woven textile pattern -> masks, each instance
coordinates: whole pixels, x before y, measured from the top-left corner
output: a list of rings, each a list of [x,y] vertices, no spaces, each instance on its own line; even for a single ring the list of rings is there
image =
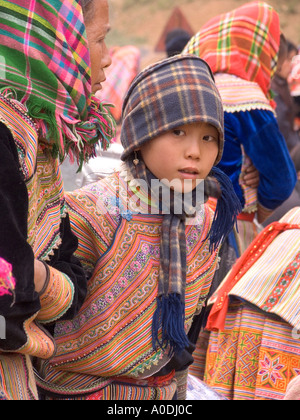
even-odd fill
[[[1,86],[5,87],[10,86],[18,91],[18,100],[25,104],[32,97],[39,98],[41,102],[47,101],[49,107],[63,114],[84,117],[87,113],[86,99],[89,95],[90,86],[89,67],[89,56],[86,39],[85,28],[81,16],[82,12],[78,0],[56,1],[56,2],[37,0],[31,1],[17,0],[13,2],[2,0],[0,10],[1,23],[0,28],[0,54],[6,59],[0,63],[1,75]],[[11,66],[12,70],[7,73],[6,68]],[[77,24],[71,25],[70,18]]]
[[[211,333],[206,363],[206,372],[205,379],[208,384],[228,398],[237,400],[254,399],[264,399],[278,400],[283,399],[289,382],[296,376],[300,374],[300,346],[298,338],[293,338],[293,328],[283,321],[273,320],[258,311],[248,308],[240,302],[230,305],[227,317],[225,333]]]
[[[8,400],[12,401],[21,400],[38,400],[38,394],[31,365],[30,357],[17,354],[9,354],[0,354],[0,400]]]
[[[227,292],[230,297],[230,302],[226,315],[224,332],[211,332],[209,340],[205,370],[206,379],[210,385],[214,387],[230,399],[282,399],[289,383],[294,377],[300,374],[300,345],[298,333],[300,329],[299,308],[300,255],[299,250],[299,237],[300,207],[291,210],[280,220],[281,224],[287,224],[284,230],[264,248],[262,254],[259,245],[255,247],[255,253],[260,256],[252,266],[247,269],[235,286]],[[194,372],[198,370],[198,375],[202,377],[205,357],[202,350],[207,338],[207,333],[197,342],[197,362],[193,368]],[[213,295],[210,304],[216,299]]]
[[[14,102],[0,95],[0,121],[4,123],[10,130],[14,138],[20,157],[20,166],[27,186],[29,203],[28,218],[28,241],[34,250],[36,257],[46,261],[61,242],[60,235],[60,223],[65,211],[64,206],[63,183],[58,162],[45,152],[42,144],[38,144],[37,130],[33,123],[24,113],[19,111]],[[43,200],[39,199],[43,196]]]
[[[168,362],[167,351],[153,350],[151,329],[158,288],[158,275],[160,256],[160,236],[162,215],[133,214],[125,208],[124,196],[130,200],[133,194],[118,173],[105,180],[68,195],[67,200],[73,228],[79,239],[78,256],[87,269],[95,267],[88,285],[88,294],[85,302],[77,317],[72,321],[57,323],[56,330],[57,353],[48,366],[47,380],[66,386],[86,383],[98,377],[109,377],[115,380],[125,378],[139,381],[157,371]],[[194,316],[201,308],[208,293],[217,262],[217,255],[208,251],[209,241],[202,242],[211,226],[212,218],[211,210],[205,205],[199,214],[199,223],[187,227],[186,234],[187,240],[188,270],[187,275],[185,325],[188,330]]]

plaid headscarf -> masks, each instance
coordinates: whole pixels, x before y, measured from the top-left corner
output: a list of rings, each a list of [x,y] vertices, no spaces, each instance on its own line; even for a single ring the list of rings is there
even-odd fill
[[[248,81],[256,82],[260,87],[273,106],[275,106],[271,92],[271,79],[276,71],[278,59],[278,54],[280,42],[280,29],[279,16],[273,8],[264,2],[257,2],[255,1],[244,5],[230,12],[219,15],[208,21],[195,36],[191,38],[184,50],[184,53],[194,54],[205,60],[211,68],[213,73],[226,73],[234,75]]]
[[[79,0],[0,0],[0,90],[5,92],[9,89],[16,99],[27,108],[29,116],[33,118],[37,124],[40,131],[40,137],[49,143],[54,155],[62,158],[69,153],[71,157],[75,156],[80,163],[95,154],[95,143],[101,140],[104,148],[108,145],[113,133],[113,120],[106,105],[102,105],[98,99],[91,97],[90,60],[82,10]]]
[[[134,177],[144,180],[151,189],[151,180],[155,178],[142,160],[135,166],[133,162],[134,156],[133,152],[143,144],[166,132],[182,125],[197,122],[204,122],[212,124],[219,132],[219,152],[216,163],[222,158],[224,135],[222,102],[208,65],[200,58],[190,55],[178,55],[150,66],[140,73],[133,82],[124,101],[123,110],[123,121],[121,133],[121,141],[124,148],[122,159],[126,161]],[[201,203],[195,203],[196,189],[192,194],[192,200],[186,200],[183,204],[184,195],[170,192],[169,212],[163,214],[157,307],[153,320],[153,346],[159,345],[163,348],[170,346],[171,351],[180,351],[189,345],[188,339],[184,330],[186,271],[186,219],[191,213],[191,209],[186,209],[184,203],[192,203],[195,208]],[[232,185],[226,175],[215,167],[212,174],[219,181],[222,194],[219,200],[217,210],[210,237],[213,246],[218,246],[221,240],[231,231],[237,215],[240,211],[240,204],[234,192]],[[182,212],[175,215],[174,208],[179,199]],[[154,191],[160,210],[166,204],[159,201],[158,193]],[[160,328],[163,334],[159,339]]]
[[[214,78],[208,65],[202,60],[192,55],[186,55],[178,55],[151,65],[142,71],[135,79],[131,85],[124,100],[123,107],[121,140],[124,150],[121,160],[126,160],[134,151],[144,143],[168,131],[181,125],[202,122],[211,123],[219,132],[219,152],[216,163],[220,161],[223,152],[224,142],[224,118],[222,102],[217,88],[214,82]]]

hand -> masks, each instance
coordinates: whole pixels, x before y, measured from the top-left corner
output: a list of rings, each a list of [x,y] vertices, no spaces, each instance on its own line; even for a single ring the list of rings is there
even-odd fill
[[[260,176],[258,171],[250,160],[249,158],[249,162],[247,167],[246,167],[242,176],[243,181],[246,186],[253,188],[258,188],[260,180]]]
[[[43,263],[36,259],[35,258],[34,265],[34,275],[35,291],[39,294],[42,290],[46,282],[47,276],[47,272],[45,267]]]

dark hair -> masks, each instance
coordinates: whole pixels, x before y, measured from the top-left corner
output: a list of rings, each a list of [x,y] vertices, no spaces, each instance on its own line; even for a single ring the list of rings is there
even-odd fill
[[[175,55],[181,53],[184,48],[190,39],[192,35],[183,29],[178,28],[168,32],[165,41],[165,46],[168,57],[174,56]]]
[[[278,53],[278,60],[280,60],[282,58],[287,58],[288,49],[287,44],[287,40],[283,33],[281,33],[280,38],[280,43]]]
[[[84,17],[86,21],[90,19],[92,17],[92,13],[94,0],[81,0],[81,4],[83,12]]]
[[[288,53],[289,53],[294,51],[297,55],[298,53],[298,49],[296,45],[294,43],[287,39],[286,41],[287,43],[287,47]]]

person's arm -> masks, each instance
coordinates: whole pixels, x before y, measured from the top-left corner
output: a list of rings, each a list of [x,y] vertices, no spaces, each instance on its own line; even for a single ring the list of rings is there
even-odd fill
[[[48,283],[44,289],[40,294],[42,308],[37,318],[44,323],[50,323],[57,319],[62,320],[72,319],[77,314],[83,303],[86,296],[87,288],[87,278],[79,260],[74,255],[78,246],[78,242],[77,238],[71,229],[68,213],[62,220],[60,228],[61,244],[59,248],[54,251],[54,254],[46,266],[42,264],[47,271],[48,277]],[[65,289],[64,300],[64,304],[62,304],[62,289]]]
[[[243,130],[240,134],[240,138],[247,154],[259,172],[260,180],[258,190],[259,213],[261,214],[259,222],[261,223],[261,218],[274,210],[286,200],[290,197],[297,181],[297,177],[294,165],[287,148],[285,140],[279,130],[274,114],[270,111],[255,110],[250,112],[244,113],[245,121],[240,125],[240,129]]]
[[[0,256],[12,265],[13,275],[16,280],[15,297],[8,295],[0,297],[0,314],[4,317],[6,324],[6,339],[0,341],[0,348],[7,350],[14,350],[18,349],[26,343],[27,337],[23,327],[25,320],[29,319],[40,310],[40,305],[39,296],[35,289],[34,278],[34,255],[30,246],[27,242],[28,193],[20,168],[19,163],[17,150],[12,136],[10,132],[4,124],[0,123],[0,142],[1,146],[0,161],[0,215],[1,219],[0,230]]]

